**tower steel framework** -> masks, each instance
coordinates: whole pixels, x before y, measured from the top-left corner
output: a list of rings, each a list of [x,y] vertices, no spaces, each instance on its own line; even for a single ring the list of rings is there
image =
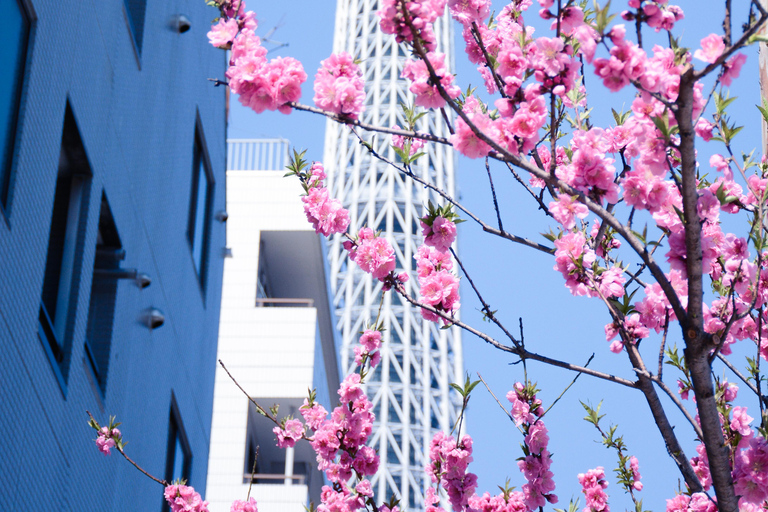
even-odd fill
[[[367,381],[366,390],[374,405],[376,419],[370,443],[379,453],[382,468],[372,481],[378,502],[394,493],[401,498],[401,506],[411,511],[423,510],[423,495],[429,482],[424,469],[428,462],[429,443],[434,432],[453,428],[461,406],[448,384],[462,380],[463,368],[460,332],[456,327],[443,330],[437,325],[422,319],[420,311],[393,293],[385,294],[379,311],[383,285],[348,260],[338,235],[329,242],[330,277],[337,323],[342,336],[341,367],[346,376],[354,365],[353,349],[362,330],[379,319],[385,326],[382,362]],[[348,127],[329,121],[326,128],[325,163],[332,195],[339,198],[350,212],[352,233],[364,225],[382,232],[395,248],[398,272],[407,271],[411,277],[405,287],[412,296],[417,296],[414,254],[423,240],[419,223],[428,201],[438,204],[444,203],[435,193],[409,180],[392,167],[372,157]],[[334,52],[346,51],[359,61],[364,74],[367,103],[361,121],[380,126],[404,125],[401,104],[413,105],[413,97],[401,72],[409,52],[390,35],[382,33],[375,13],[380,7],[378,0],[338,0],[335,25]],[[456,158],[451,148],[429,142],[423,150],[427,153],[411,165],[413,173],[455,196]],[[446,63],[453,67],[453,34],[450,17],[447,12],[434,26],[439,51],[447,54]],[[443,136],[449,136],[448,127],[439,113],[431,112],[419,120],[417,129]],[[378,153],[396,161],[389,136],[357,131]]]

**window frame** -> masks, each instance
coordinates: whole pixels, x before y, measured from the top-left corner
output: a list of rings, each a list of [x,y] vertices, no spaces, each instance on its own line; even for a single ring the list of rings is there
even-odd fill
[[[143,39],[145,31],[147,4],[147,0],[124,0],[123,3],[127,26],[139,62],[141,57],[143,48]],[[136,16],[137,13],[141,16],[140,21]],[[137,9],[142,12],[140,14],[136,12]],[[138,3],[141,5],[130,5]]]
[[[24,103],[28,81],[29,66],[32,54],[33,38],[37,19],[36,14],[29,0],[11,0],[16,1],[22,18],[26,23],[26,32],[18,52],[20,56],[18,63],[18,67],[14,72],[16,77],[12,113],[7,140],[2,143],[8,145],[8,153],[4,155],[0,154],[0,215],[8,224],[10,213],[13,186],[17,161],[17,151],[21,135],[24,113]]]
[[[205,298],[207,275],[210,253],[210,234],[212,222],[212,213],[215,183],[209,156],[200,118],[198,113],[196,122],[193,146],[192,171],[189,209],[186,236],[189,245],[193,268],[197,276],[201,291]],[[200,172],[204,172],[206,188],[206,196],[203,201],[202,224],[200,233],[197,233],[199,197],[200,192],[199,187],[201,181]],[[195,247],[196,237],[200,237],[201,249],[199,265],[196,260]]]
[[[118,277],[97,276],[97,270],[120,271],[119,261],[123,259],[125,255],[111,208],[105,193],[102,189],[100,211],[98,223],[98,235],[94,260],[84,347],[87,362],[100,394],[100,399],[105,400],[110,357],[118,292]],[[93,333],[97,320],[99,323],[98,335]],[[111,250],[115,254],[105,254]]]
[[[171,397],[166,458],[165,479],[168,483],[172,483],[174,479],[174,469],[176,460],[176,450],[177,444],[182,448],[184,459],[182,465],[182,473],[181,478],[187,481],[188,486],[190,483],[191,471],[193,456],[188,438],[183,423],[177,402],[173,391]],[[162,512],[170,512],[170,507],[164,498]]]
[[[89,210],[92,169],[73,110],[67,99],[62,133],[60,155],[50,223],[38,319],[38,335],[65,398],[67,393],[67,382],[69,373],[83,262],[82,258]],[[52,241],[61,246],[52,248]]]

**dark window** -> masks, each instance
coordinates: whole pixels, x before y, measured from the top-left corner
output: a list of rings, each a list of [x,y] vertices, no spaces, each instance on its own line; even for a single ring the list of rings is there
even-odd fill
[[[85,348],[91,366],[102,394],[106,392],[106,383],[110,354],[114,315],[118,284],[116,273],[120,271],[120,262],[125,256],[106,196],[102,193],[93,277],[92,280]]]
[[[192,455],[175,398],[172,395],[169,425],[169,431],[166,463],[165,480],[170,483],[179,480],[183,480],[189,483],[191,469]],[[164,501],[163,506],[163,512],[169,511],[168,503]]]
[[[146,7],[146,0],[125,0],[125,6],[128,17],[129,23],[134,41],[139,54],[141,53],[142,47],[144,26]]]
[[[11,169],[16,138],[16,132],[20,98],[23,81],[30,27],[30,21],[20,0],[6,0],[0,3],[0,31],[3,35],[4,42],[0,47],[0,62],[4,63],[0,77],[0,206],[6,208],[8,201]]]
[[[72,330],[74,322],[81,269],[81,261],[87,216],[90,188],[91,170],[74,116],[67,102],[49,238],[39,317],[40,323],[40,334],[46,351],[53,362],[61,386],[65,386],[69,364]]]
[[[201,128],[198,121],[195,131],[190,205],[187,236],[191,248],[194,265],[202,288],[204,289],[207,266],[208,242],[209,236],[213,187],[213,179],[208,156]]]

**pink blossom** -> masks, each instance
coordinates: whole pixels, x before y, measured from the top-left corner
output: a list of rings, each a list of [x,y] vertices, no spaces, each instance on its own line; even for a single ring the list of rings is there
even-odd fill
[[[341,52],[337,54],[332,54],[328,59],[321,61],[321,66],[315,75],[314,92],[315,90],[314,102],[320,108],[355,119],[364,109],[365,94],[362,73],[352,56],[345,52]]]
[[[395,268],[396,263],[394,250],[391,245],[386,239],[379,237],[374,237],[370,239],[359,240],[359,244],[353,256],[355,263],[364,271],[371,274],[375,279],[384,280]]]
[[[745,437],[752,435],[752,430],[749,424],[753,421],[753,418],[747,414],[747,408],[745,407],[735,406],[732,410],[732,418],[730,422],[730,428]]]
[[[472,158],[480,158],[486,156],[490,152],[491,148],[488,144],[478,138],[469,126],[460,117],[456,121],[455,133],[451,137],[451,142],[456,150],[465,156]]]
[[[234,40],[240,29],[236,19],[229,19],[221,18],[217,24],[212,27],[211,31],[208,32],[207,36],[210,42],[214,47],[228,49]]]
[[[164,496],[172,512],[208,512],[208,502],[202,500],[200,494],[195,491],[193,487],[184,485],[169,485],[165,487]]]
[[[230,512],[258,512],[256,499],[250,498],[248,501],[236,500],[233,503],[231,507]]]
[[[630,469],[632,473],[632,486],[636,491],[640,491],[643,489],[643,485],[640,481],[641,477],[639,470],[639,464],[638,459],[634,456],[630,456]]]
[[[701,44],[702,48],[695,51],[693,56],[697,59],[709,63],[714,63],[722,54],[725,49],[725,44],[722,37],[714,33],[707,36],[701,40]]]
[[[382,333],[379,331],[370,329],[366,329],[363,333],[360,338],[360,344],[364,347],[366,351],[370,353],[378,349],[381,343]]]
[[[340,200],[330,198],[328,189],[320,187],[310,188],[307,195],[302,198],[305,214],[308,220],[312,225],[316,232],[328,236],[335,233],[345,233],[349,224],[349,214],[347,210],[342,207]]]
[[[327,412],[322,405],[316,402],[310,406],[308,401],[305,397],[304,403],[299,410],[307,425],[311,430],[318,430],[327,417]]]
[[[296,442],[302,438],[304,434],[304,427],[300,420],[296,419],[290,419],[285,422],[284,428],[274,427],[273,430],[277,437],[277,445],[279,448],[294,447]]]
[[[423,60],[407,60],[403,68],[402,77],[412,81],[409,90],[416,96],[414,104],[426,108],[441,108],[445,105],[445,101],[440,94],[436,86],[432,84],[427,66]],[[461,93],[461,89],[453,83],[454,77],[448,70],[445,63],[445,54],[431,52],[426,55],[433,68],[443,89],[451,99],[457,98]]]
[[[464,25],[470,25],[471,23],[484,24],[485,19],[490,15],[491,0],[448,0],[448,4],[453,18]]]
[[[98,430],[98,434],[95,441],[98,449],[105,455],[110,455],[110,450],[116,446],[116,442],[120,440],[121,436],[119,429],[115,428],[110,429],[109,427],[105,426]]]
[[[431,226],[422,221],[421,225],[425,239],[424,242],[427,246],[435,247],[435,249],[441,252],[448,252],[456,237],[456,227],[453,222],[441,216],[437,216],[432,222]]]
[[[713,136],[712,132],[715,126],[704,118],[702,116],[697,122],[694,128],[697,135],[699,135],[705,142],[710,140]]]
[[[563,225],[564,229],[569,230],[575,228],[575,218],[585,219],[589,213],[588,207],[578,201],[575,197],[564,194],[559,194],[557,201],[550,202],[549,209],[556,221]]]
[[[578,477],[579,482],[582,486],[582,492],[585,496],[587,506],[583,510],[586,512],[609,512],[610,509],[607,502],[608,497],[604,490],[608,486],[608,482],[606,481],[603,467],[599,467],[590,470],[585,474],[579,474]]]
[[[745,501],[760,505],[768,498],[768,442],[761,436],[753,436],[749,441],[747,449],[738,451],[735,459],[733,472],[734,488],[737,495],[741,495]]]
[[[413,41],[413,35],[412,26],[417,31],[425,47],[429,50],[433,50],[436,46],[436,42],[432,24],[445,9],[445,0],[413,0],[404,4],[407,8],[411,27],[406,23],[402,10],[402,4],[397,0],[382,0],[380,10],[376,13],[380,18],[381,31],[386,34],[394,34],[398,43],[405,41]]]
[[[742,53],[737,53],[736,55],[724,63],[723,66],[724,71],[721,80],[722,84],[726,86],[731,86],[732,80],[739,77],[741,67],[746,62],[747,56]]]

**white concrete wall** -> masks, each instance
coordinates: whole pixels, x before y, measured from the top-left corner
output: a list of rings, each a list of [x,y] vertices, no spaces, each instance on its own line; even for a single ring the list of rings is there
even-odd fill
[[[228,201],[227,244],[232,250],[232,257],[225,261],[219,338],[218,355],[243,388],[253,397],[298,398],[306,396],[307,389],[312,387],[316,335],[317,311],[309,307],[255,307],[260,230],[310,231],[311,227],[304,216],[300,196],[303,192],[297,178],[283,178],[284,171],[228,171],[227,176],[227,196]],[[206,498],[210,503],[210,512],[228,512],[234,499],[245,499],[249,484],[243,484],[248,412],[248,400],[219,366],[216,373],[212,429]],[[257,499],[260,512],[302,512],[307,499],[307,485],[254,484],[250,495]],[[262,403],[268,408],[272,403]]]

